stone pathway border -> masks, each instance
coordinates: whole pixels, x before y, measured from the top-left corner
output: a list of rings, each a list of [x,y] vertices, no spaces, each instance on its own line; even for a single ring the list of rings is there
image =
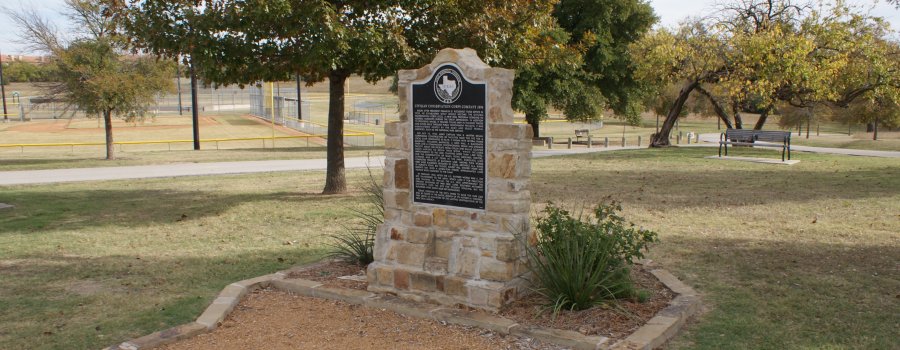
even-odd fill
[[[345,288],[328,287],[319,282],[300,279],[286,279],[291,271],[311,268],[327,262],[320,262],[233,283],[225,287],[207,309],[193,322],[177,326],[105,348],[104,350],[145,350],[215,330],[245,295],[257,289],[271,288],[304,296],[344,301],[348,303],[389,310],[408,316],[435,320],[458,325],[478,327],[502,334],[526,337],[575,349],[603,350],[650,350],[660,347],[676,335],[690,317],[700,310],[700,297],[695,291],[664,269],[652,269],[650,273],[677,295],[667,307],[660,311],[643,326],[624,339],[610,344],[610,339],[602,336],[588,336],[572,331],[521,325],[512,320],[479,311],[471,311],[412,302],[388,295],[379,295],[371,292]],[[652,263],[648,262],[644,266],[652,267]]]

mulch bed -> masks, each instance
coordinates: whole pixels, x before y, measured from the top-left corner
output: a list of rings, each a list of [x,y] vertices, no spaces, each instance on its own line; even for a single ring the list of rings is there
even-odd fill
[[[659,311],[666,307],[675,295],[661,283],[643,265],[636,265],[630,270],[636,289],[649,291],[650,296],[645,303],[628,300],[615,301],[586,310],[578,311],[563,310],[554,316],[552,310],[546,308],[548,301],[536,293],[525,297],[504,308],[498,315],[514,320],[523,325],[535,326],[576,331],[586,335],[599,335],[616,339],[624,338],[642,326]],[[301,270],[291,272],[287,278],[300,278],[320,282],[327,286],[362,290],[366,290],[367,283],[338,278],[342,276],[365,276],[365,268],[359,265],[338,261],[329,261],[310,266]]]

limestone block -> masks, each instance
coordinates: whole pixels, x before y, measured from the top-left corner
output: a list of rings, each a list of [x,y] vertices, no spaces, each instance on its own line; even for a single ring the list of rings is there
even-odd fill
[[[452,251],[449,261],[449,273],[464,277],[473,278],[477,277],[479,258],[480,260],[481,251],[475,248],[462,248]]]
[[[415,266],[421,268],[424,264],[426,253],[428,247],[423,244],[416,244],[401,242],[396,242],[392,244],[392,249],[397,262],[404,265]]]
[[[433,253],[434,251],[434,256],[439,258],[448,259],[450,255],[450,252],[453,246],[453,242],[452,239],[444,238],[437,238],[434,242],[434,246]]]
[[[406,209],[408,210],[410,206],[410,200],[409,191],[396,191],[394,195],[394,202],[397,208]]]
[[[491,258],[482,257],[480,264],[479,275],[482,279],[503,282],[511,280],[513,278],[514,268],[514,264]]]
[[[409,161],[406,159],[401,159],[394,162],[394,184],[395,188],[402,189],[410,189],[410,182]]]
[[[394,282],[393,284],[394,288],[402,290],[408,290],[410,281],[409,278],[409,272],[406,270],[397,268],[393,270],[393,274]]]
[[[416,213],[414,217],[414,225],[416,226],[425,227],[429,227],[433,224],[432,223],[433,216],[428,214],[422,213]]]
[[[404,236],[404,232],[405,230],[401,227],[391,227],[389,231],[390,233],[390,239],[399,241],[404,240],[405,234]]]
[[[515,177],[516,169],[517,156],[508,153],[500,154],[502,153],[491,153],[488,158],[488,176],[495,178],[511,179],[511,178]]]
[[[448,261],[446,258],[432,257],[427,257],[425,263],[425,271],[431,273],[438,275],[446,275],[448,272]]]
[[[436,291],[436,281],[435,276],[429,273],[425,272],[416,272],[411,274],[410,275],[410,281],[411,289],[420,291],[431,292]]]
[[[497,260],[505,262],[511,262],[517,260],[520,256],[519,252],[519,248],[520,242],[514,238],[498,238],[496,241],[496,255]]]
[[[386,149],[398,149],[403,150],[401,143],[402,141],[399,135],[397,136],[386,136],[384,141],[384,145]]]
[[[459,277],[448,276],[444,278],[444,292],[449,295],[455,296],[468,297],[468,289],[466,285],[467,280]]]
[[[521,137],[523,133],[523,129],[520,125],[512,124],[491,124],[490,127],[490,133],[491,141],[495,141],[498,139],[511,139],[518,142]]]
[[[411,243],[422,244],[432,243],[431,242],[434,236],[434,231],[429,228],[416,227],[412,227],[407,230],[407,236],[406,240]]]
[[[433,208],[432,219],[433,225],[442,227],[446,227],[447,223],[447,211],[442,208]]]
[[[412,69],[414,70],[400,70],[398,73],[398,78],[400,82],[406,83],[407,86],[409,82],[410,82],[417,79],[417,70]],[[402,95],[400,96],[404,96],[406,95]]]
[[[403,122],[395,121],[392,121],[385,123],[385,135],[388,136],[394,137],[400,135],[399,130],[400,124]]]

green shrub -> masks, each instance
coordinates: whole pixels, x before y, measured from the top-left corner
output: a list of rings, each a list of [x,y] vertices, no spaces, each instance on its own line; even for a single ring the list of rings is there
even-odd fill
[[[569,212],[550,203],[544,211],[546,215],[537,219],[536,236],[527,246],[532,281],[537,292],[549,299],[554,313],[563,309],[576,310],[586,309],[611,299],[639,297],[629,276],[628,266],[636,259],[642,258],[650,243],[657,241],[657,233],[637,228],[618,214],[622,207],[614,202],[610,205],[600,204],[595,208],[592,217],[573,217]]]
[[[383,189],[369,169],[369,181],[364,186],[366,210],[354,210],[354,215],[359,222],[351,226],[345,226],[343,231],[330,236],[325,245],[330,249],[326,256],[365,266],[374,261],[373,250],[377,227],[384,223]]]

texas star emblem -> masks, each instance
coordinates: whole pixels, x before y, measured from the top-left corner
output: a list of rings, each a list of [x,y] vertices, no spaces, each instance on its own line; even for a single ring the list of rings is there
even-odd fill
[[[442,102],[447,104],[455,102],[460,96],[462,88],[462,83],[460,75],[454,70],[449,68],[446,68],[441,70],[436,74],[434,82],[434,88],[436,97]]]

